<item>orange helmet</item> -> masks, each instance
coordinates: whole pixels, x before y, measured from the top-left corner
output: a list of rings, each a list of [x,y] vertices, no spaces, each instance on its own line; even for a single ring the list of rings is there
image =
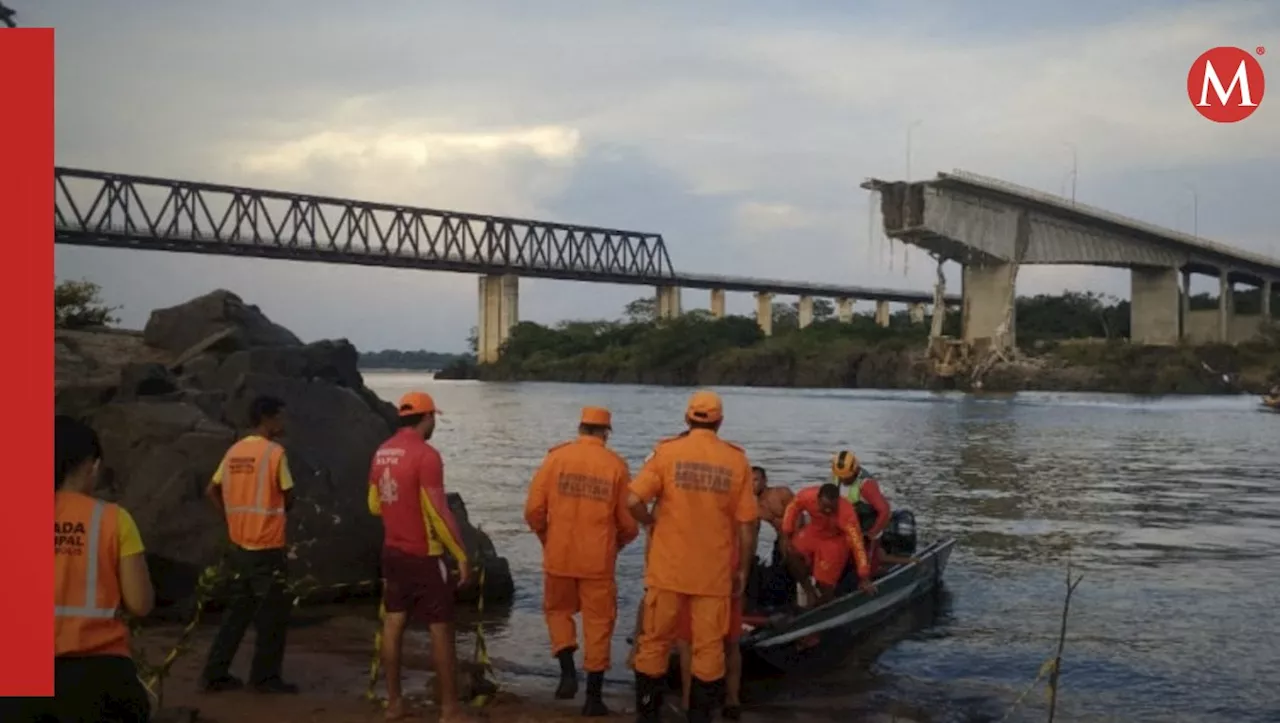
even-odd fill
[[[853,452],[846,450],[841,450],[833,457],[831,465],[832,472],[835,477],[839,479],[847,478],[852,476],[857,472],[859,465],[858,459]]]

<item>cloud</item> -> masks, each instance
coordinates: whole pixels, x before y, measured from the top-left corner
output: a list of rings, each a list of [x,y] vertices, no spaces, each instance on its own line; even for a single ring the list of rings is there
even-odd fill
[[[906,129],[913,121],[910,174],[961,167],[1058,193],[1076,158],[1080,200],[1157,223],[1188,225],[1195,197],[1201,234],[1265,253],[1280,222],[1280,210],[1266,195],[1280,180],[1280,106],[1268,99],[1246,123],[1209,124],[1188,106],[1184,78],[1193,58],[1215,44],[1255,45],[1280,33],[1280,10],[1271,2],[1198,3],[1080,0],[1067,12],[1004,0],[965,5],[929,0],[913,4],[811,2],[783,8],[760,2],[648,3],[428,3],[386,0],[372,13],[365,5],[317,0],[303,13],[284,5],[232,0],[214,5],[140,0],[121,6],[70,0],[60,3],[15,2],[24,21],[58,28],[58,160],[63,164],[660,232],[679,270],[927,289],[935,276],[929,259],[868,233],[868,198],[857,185],[867,176],[901,177],[907,173]],[[474,279],[452,275],[61,249],[59,274],[95,277],[113,298],[129,298],[126,319],[138,324],[144,310],[210,285],[235,287],[310,336],[349,335],[360,345],[461,347],[474,316]],[[521,313],[546,320],[634,299],[636,288],[525,281]],[[1128,280],[1112,270],[1024,270],[1022,291],[1056,290],[1063,280],[1124,296]],[[413,318],[412,342],[384,310],[407,301],[432,313]],[[750,308],[749,298],[730,297],[730,310]],[[1274,76],[1275,54],[1259,58]]]

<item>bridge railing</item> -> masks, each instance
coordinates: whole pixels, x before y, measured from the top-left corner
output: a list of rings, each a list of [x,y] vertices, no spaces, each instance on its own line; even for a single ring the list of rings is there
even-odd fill
[[[185,181],[59,167],[55,169],[55,234],[60,243],[147,248],[252,255],[268,247],[273,255],[321,260],[325,255],[387,257],[439,264],[473,266],[482,273],[505,267],[511,270],[549,270],[620,277],[665,279],[675,275],[661,235],[597,227],[555,223]]]

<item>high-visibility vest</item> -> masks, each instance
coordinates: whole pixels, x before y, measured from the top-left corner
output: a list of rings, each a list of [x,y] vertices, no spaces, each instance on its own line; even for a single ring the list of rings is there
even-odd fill
[[[117,615],[122,601],[119,577],[118,507],[82,494],[57,492],[56,503],[54,559],[55,571],[55,656],[115,655],[130,656],[128,627]]]
[[[846,498],[855,509],[864,533],[873,526],[877,516],[876,510],[868,503],[861,500],[861,492],[864,482],[870,477],[864,470],[860,468],[853,483],[849,487]]]
[[[229,449],[224,458],[222,479],[223,497],[230,539],[236,545],[249,549],[275,549],[285,546],[285,520],[284,495],[279,486],[278,475],[283,449],[280,445],[260,437],[249,437],[238,442]]]

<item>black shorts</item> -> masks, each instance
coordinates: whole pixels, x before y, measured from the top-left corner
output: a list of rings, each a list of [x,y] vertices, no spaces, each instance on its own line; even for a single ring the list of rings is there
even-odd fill
[[[51,698],[17,698],[0,700],[0,719],[7,723],[144,723],[150,720],[151,706],[149,697],[138,677],[135,663],[128,657],[99,655],[78,657],[59,657],[55,659],[55,696]]]
[[[388,613],[406,613],[411,621],[429,625],[452,622],[454,615],[454,596],[455,586],[450,577],[443,557],[414,555],[392,548],[384,547],[382,557],[383,592],[385,608]]]

